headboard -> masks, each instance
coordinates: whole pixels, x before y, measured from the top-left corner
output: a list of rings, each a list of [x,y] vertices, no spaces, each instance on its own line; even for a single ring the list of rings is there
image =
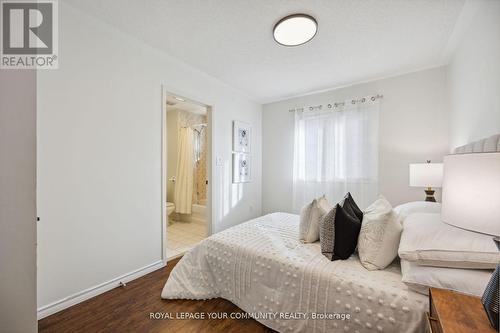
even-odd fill
[[[455,154],[473,153],[488,152],[500,152],[500,134],[497,134],[484,139],[466,144],[466,145],[455,148],[453,152]]]

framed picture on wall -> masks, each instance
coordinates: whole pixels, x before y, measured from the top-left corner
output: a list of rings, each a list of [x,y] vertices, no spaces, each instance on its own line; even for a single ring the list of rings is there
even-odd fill
[[[233,121],[233,152],[251,153],[251,128],[250,124],[238,121]]]
[[[233,153],[233,183],[243,183],[251,181],[251,155],[244,153]]]

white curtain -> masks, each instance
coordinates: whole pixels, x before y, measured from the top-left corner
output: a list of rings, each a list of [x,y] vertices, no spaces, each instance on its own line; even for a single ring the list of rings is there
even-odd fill
[[[194,158],[193,135],[193,131],[190,127],[179,129],[178,144],[178,152],[175,187],[174,194],[175,211],[178,213],[187,214],[191,214],[191,209],[193,192],[194,170]]]
[[[302,206],[313,199],[324,194],[332,204],[341,200],[346,192],[350,191],[353,197],[360,207],[364,208],[377,198],[378,186],[378,102],[352,103],[346,100],[345,105],[323,110],[295,112],[293,192],[293,208],[295,212],[299,212]]]

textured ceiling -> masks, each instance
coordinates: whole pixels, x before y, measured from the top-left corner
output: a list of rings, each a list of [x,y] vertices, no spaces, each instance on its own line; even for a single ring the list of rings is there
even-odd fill
[[[441,65],[446,47],[465,0],[271,0],[151,0],[147,1],[133,0],[66,0],[74,6],[99,18],[125,32],[243,91],[254,100],[264,103],[314,91],[341,86]],[[317,19],[319,26],[318,34],[311,42],[297,47],[283,47],[273,41],[272,29],[276,21],[286,15],[299,12],[310,14]]]

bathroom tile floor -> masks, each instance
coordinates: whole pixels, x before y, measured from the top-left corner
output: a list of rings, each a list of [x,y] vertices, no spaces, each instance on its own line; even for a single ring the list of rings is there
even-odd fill
[[[183,254],[190,249],[206,237],[206,227],[204,224],[193,222],[179,222],[175,221],[167,227],[167,259],[173,259]]]

